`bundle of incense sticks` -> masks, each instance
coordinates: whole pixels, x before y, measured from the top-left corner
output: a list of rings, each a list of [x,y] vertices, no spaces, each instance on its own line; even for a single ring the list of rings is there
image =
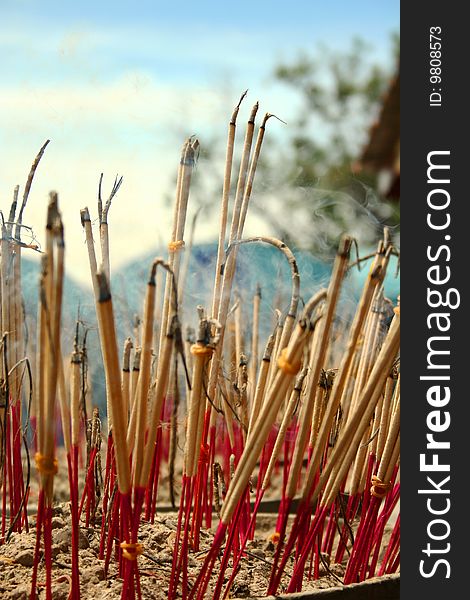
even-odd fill
[[[59,383],[63,367],[60,342],[64,264],[64,242],[63,227],[59,211],[57,194],[51,192],[47,215],[46,236],[46,248],[43,257],[39,291],[40,295],[40,341],[38,362],[40,366],[38,388],[37,436],[38,440],[35,461],[40,480],[40,485],[38,505],[36,546],[31,589],[31,598],[35,598],[41,534],[43,538],[46,572],[46,598],[52,598],[51,584],[52,580],[52,532],[53,490],[54,478],[58,469],[55,446],[56,437],[55,432],[56,396],[61,394]],[[70,452],[69,439],[66,440],[66,449]]]
[[[36,416],[32,369],[32,361],[27,355],[21,279],[21,255],[23,249],[38,250],[38,246],[33,243],[25,243],[22,239],[23,231],[30,229],[23,224],[23,216],[29,197],[35,174],[49,141],[48,139],[40,149],[32,164],[24,189],[21,203],[19,203],[19,186],[15,187],[11,206],[7,218],[1,212],[0,273],[0,297],[1,307],[0,320],[2,340],[1,346],[0,377],[1,381],[0,402],[0,473],[1,511],[0,544],[9,539],[13,532],[28,531],[28,520],[27,509],[30,486],[30,467],[24,468],[22,447],[29,463],[29,451],[26,437],[25,422],[27,429],[30,419],[34,422]]]
[[[102,200],[103,174],[99,179],[98,210],[100,261],[94,243],[92,218],[88,207],[81,210],[95,303],[99,344],[104,366],[107,432],[105,470],[101,473],[101,418],[88,390],[86,336],[79,322],[72,340],[60,328],[64,261],[64,238],[56,194],[51,194],[47,217],[46,242],[39,288],[39,316],[33,381],[35,446],[39,488],[36,543],[31,598],[36,598],[42,541],[48,600],[52,593],[51,523],[56,456],[56,417],[58,413],[69,475],[71,530],[71,598],[80,598],[79,527],[83,525],[100,530],[99,556],[107,574],[113,561],[122,580],[122,599],[142,598],[138,558],[144,553],[141,521],[153,522],[159,509],[161,475],[167,467],[176,527],[167,598],[199,599],[228,597],[246,559],[248,543],[257,535],[257,518],[267,494],[278,493],[280,502],[270,538],[274,551],[266,594],[300,591],[306,580],[317,578],[330,561],[342,564],[344,585],[399,569],[399,494],[400,404],[399,337],[400,309],[384,295],[384,281],[391,256],[397,253],[387,229],[378,244],[351,322],[342,321],[341,297],[351,264],[350,253],[355,240],[347,234],[340,238],[329,280],[322,289],[301,290],[301,277],[295,255],[283,241],[264,236],[243,237],[269,113],[256,125],[258,102],[249,111],[236,178],[233,174],[237,121],[246,92],[237,104],[229,121],[213,289],[207,290],[211,306],[182,307],[189,265],[185,236],[191,186],[200,143],[193,136],[184,142],[178,167],[173,220],[167,255],[151,262],[141,310],[121,348],[112,293],[110,207],[124,179],[116,177],[108,199]],[[2,222],[1,260],[2,378],[1,466],[2,502],[1,541],[28,525],[26,509],[29,485],[22,466],[30,444],[22,432],[22,407],[28,391],[24,373],[31,370],[23,337],[20,278],[21,224],[27,193],[15,222],[17,189],[9,220]],[[275,299],[273,328],[263,321],[264,292],[258,284],[250,295],[235,287],[238,256],[250,244],[266,244],[289,268],[290,298],[283,307]],[[213,540],[196,576],[190,572],[190,554],[199,551],[202,528],[214,530]],[[73,352],[64,362],[61,346],[66,340]],[[194,217],[187,246],[192,246],[196,221]],[[33,166],[28,190],[45,145]],[[274,479],[280,480],[277,492],[272,489]]]

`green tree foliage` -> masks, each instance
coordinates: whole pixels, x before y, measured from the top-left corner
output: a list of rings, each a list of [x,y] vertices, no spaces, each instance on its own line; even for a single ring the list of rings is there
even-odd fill
[[[353,167],[366,143],[371,126],[378,116],[382,98],[389,85],[398,61],[398,37],[393,40],[395,60],[391,71],[371,61],[369,48],[361,39],[354,39],[347,52],[337,52],[321,46],[314,54],[301,54],[295,62],[277,65],[274,78],[294,91],[299,100],[299,110],[295,119],[289,121],[286,140],[280,152],[275,150],[272,140],[263,159],[264,173],[276,173],[275,187],[284,196],[282,206],[276,212],[266,211],[265,203],[260,207],[279,235],[294,245],[303,245],[315,251],[333,252],[338,238],[342,231],[351,231],[365,244],[372,243],[384,224],[393,225],[397,230],[398,218],[398,203],[378,197],[376,175],[364,172],[355,173]]]
[[[371,126],[378,117],[382,99],[398,66],[398,36],[392,42],[394,55],[388,67],[376,63],[369,47],[360,39],[353,40],[349,48],[340,52],[321,45],[314,52],[300,54],[293,62],[278,64],[271,73],[271,81],[290,90],[296,115],[286,125],[269,123],[253,191],[251,212],[257,212],[270,227],[271,232],[293,247],[301,247],[326,257],[334,255],[340,235],[345,232],[355,235],[362,245],[373,244],[381,234],[384,225],[392,225],[398,234],[398,202],[390,202],[378,196],[376,174],[355,171],[354,166],[367,142]],[[225,152],[225,140],[216,136],[209,140],[202,140],[199,170],[200,176],[195,178],[193,192],[203,209],[201,218],[212,211],[221,194],[220,180]],[[238,172],[238,164],[234,164],[234,174]]]

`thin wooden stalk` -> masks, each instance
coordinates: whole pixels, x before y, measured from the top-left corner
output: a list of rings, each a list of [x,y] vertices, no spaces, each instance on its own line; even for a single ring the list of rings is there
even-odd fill
[[[22,224],[23,213],[26,207],[35,174],[38,167],[40,161],[50,140],[46,140],[42,147],[40,149],[32,164],[23,193],[22,203],[19,211],[16,225],[15,238],[20,240],[20,232]]]
[[[76,338],[71,359],[70,386],[71,441],[71,452],[68,456],[69,466],[69,474],[71,509],[72,525],[72,567],[73,595],[75,600],[80,599],[79,570],[79,532],[78,499],[78,460],[80,436],[80,405],[81,383],[81,355],[78,349],[78,340]]]
[[[158,362],[159,351],[160,335],[160,330],[162,322],[162,312],[163,308],[162,303],[162,294],[159,294],[159,297],[156,306],[154,325],[154,352],[156,357],[155,364],[159,363]],[[164,287],[163,282],[163,278],[164,274],[163,271],[157,271],[156,282],[157,290],[163,290]]]
[[[237,234],[236,239],[241,239],[243,235],[243,231],[247,214],[256,171],[266,128],[266,124],[269,119],[275,115],[269,113],[266,113],[259,128],[256,141],[255,146],[251,160],[249,170],[243,195]],[[235,238],[233,238],[228,241],[232,243]]]
[[[80,442],[80,406],[82,379],[81,368],[82,359],[78,344],[78,339],[76,336],[73,352],[71,358],[70,381],[70,404],[71,426],[71,445],[78,446]]]
[[[175,474],[176,460],[178,441],[178,417],[180,402],[180,396],[178,380],[177,358],[175,358],[172,369],[172,383],[171,394],[173,398],[173,402],[172,411],[170,419],[170,435],[168,457],[168,467],[169,483],[170,501],[173,508],[176,508],[175,487]]]
[[[21,231],[23,220],[23,214],[28,201],[32,185],[37,169],[50,140],[46,140],[40,149],[31,166],[25,186],[21,205],[19,209],[15,227],[14,237],[17,242],[17,246],[14,267],[15,273],[15,277],[13,281],[15,288],[14,300],[15,308],[14,331],[13,335],[16,342],[13,346],[15,357],[13,364],[16,364],[22,357],[24,352],[23,341],[23,313],[21,289]],[[14,197],[10,213],[10,233],[12,232],[14,215],[15,216],[18,198],[19,188],[15,188]],[[16,402],[20,393],[18,377],[16,371],[13,376],[12,386],[13,396],[13,402]],[[21,445],[21,437],[14,431],[14,437]],[[22,424],[21,407],[21,401],[19,407],[19,423]]]
[[[212,359],[209,376],[208,391],[209,398],[214,398],[216,389],[219,366],[222,352],[224,337],[224,329],[227,319],[236,260],[237,249],[235,248],[223,265],[220,265],[220,272],[223,268],[223,276],[221,284],[220,296],[217,317],[218,322],[222,324],[221,338]],[[244,193],[253,137],[255,120],[259,106],[257,102],[252,109],[247,125],[239,171],[234,203],[228,243],[231,244],[236,240],[239,233],[240,214]]]
[[[156,295],[156,269],[160,261],[156,260],[152,265],[148,282],[145,300],[143,323],[141,365],[137,396],[137,424],[133,456],[134,466],[134,487],[145,487],[148,482],[143,480],[139,477],[140,471],[140,466],[143,458],[145,439],[145,435],[147,427],[147,403],[151,373],[152,344],[153,332],[153,323],[155,311]]]
[[[93,237],[92,226],[89,210],[86,207],[80,211],[81,223],[85,233],[85,237],[89,261],[90,271],[94,294],[96,315],[97,319],[100,345],[100,350],[104,364],[104,350],[102,346],[105,340],[103,329],[103,325],[101,321],[101,314],[98,307],[100,292],[97,275],[98,271]],[[110,437],[112,430],[112,412],[110,404],[109,390],[109,386],[107,378],[106,367],[105,369],[106,392],[107,412],[108,438]]]
[[[99,318],[102,324],[102,347],[105,370],[107,374],[107,386],[109,390],[109,401],[113,426],[113,441],[119,490],[123,496],[130,492],[130,471],[126,438],[127,420],[123,408],[120,368],[114,317],[113,303],[109,286],[104,272],[97,272],[99,294],[98,305]]]
[[[328,479],[323,495],[322,504],[328,507],[334,499],[356,453],[365,430],[369,424],[372,413],[377,403],[386,379],[398,351],[400,339],[400,322],[399,315],[395,316],[389,332],[365,387],[357,404],[357,410],[341,433],[336,445],[327,463],[324,467],[316,491],[312,496],[311,502],[314,502],[318,494]],[[339,466],[335,477],[330,477],[332,469]]]
[[[381,327],[381,307],[383,303],[383,292],[381,287],[377,289],[375,301],[372,304],[366,326],[361,349],[361,354],[352,397],[351,402],[350,415],[354,414],[356,409],[356,404],[361,392],[364,387],[378,353],[380,341],[378,339],[378,334]],[[356,456],[350,477],[350,484],[349,482],[350,493],[354,495],[362,489],[361,480],[364,480],[364,475],[367,471],[367,457],[370,452],[368,441],[374,430],[371,422],[371,427],[364,433],[364,438]]]
[[[40,441],[35,459],[40,478],[40,487],[38,505],[38,514],[36,530],[36,543],[32,577],[31,598],[35,597],[41,533],[43,533],[46,571],[46,600],[52,600],[52,533],[51,526],[54,477],[57,471],[57,461],[55,457],[55,408],[59,374],[60,350],[60,336],[64,267],[64,248],[63,227],[58,207],[57,193],[51,191],[46,223],[46,251],[40,283],[40,302],[43,308],[41,322],[45,332],[45,344],[40,350],[44,355],[44,373],[39,385],[43,386],[39,416],[40,430]]]
[[[70,453],[72,445],[71,440],[71,414],[69,406],[68,395],[65,379],[64,367],[61,347],[59,342],[58,357],[59,364],[58,367],[58,398],[61,417],[62,429],[64,441],[64,446],[66,453]]]
[[[244,440],[245,439],[248,431],[249,418],[248,413],[248,402],[247,389],[248,383],[247,360],[247,355],[241,354],[238,368],[237,379],[237,388],[239,397],[239,401],[240,409],[239,407],[241,431]]]
[[[357,411],[342,432],[327,463],[323,468],[320,478],[310,498],[304,499],[305,505],[313,505],[320,493],[324,489],[320,505],[300,551],[288,591],[294,591],[300,583],[306,561],[310,553],[313,544],[318,533],[318,529],[335,499],[344,480],[348,470],[355,456],[365,430],[369,424],[372,413],[376,405],[386,379],[399,347],[400,335],[398,318],[393,321],[388,335],[357,405]],[[285,568],[287,553],[287,547],[281,568]],[[275,584],[277,588],[280,578],[278,573]],[[294,545],[290,543],[289,553]]]
[[[13,247],[12,282],[12,293],[10,310],[12,311],[12,330],[10,330],[10,347],[12,351],[12,360],[10,364],[17,364],[24,355],[24,341],[23,337],[24,325],[24,319],[22,302],[21,281],[21,243],[16,243]],[[11,407],[18,405],[18,411],[19,423],[22,423],[22,411],[20,374],[16,370],[12,375],[10,384],[12,400]],[[14,439],[21,441],[21,435],[14,431]]]
[[[344,352],[327,409],[318,434],[304,482],[302,494],[303,499],[307,501],[321,459],[334,417],[340,404],[341,398],[346,385],[349,371],[356,350],[356,346],[372,301],[376,287],[381,284],[384,276],[383,263],[385,251],[382,243],[380,243],[374,262],[367,277],[351,328],[348,342]]]
[[[270,366],[267,379],[267,389],[269,389],[274,379],[276,372],[277,365],[276,362],[276,358],[279,354],[281,349],[281,339],[283,332],[284,322],[282,314],[282,311],[276,308],[275,313],[277,320],[274,333],[275,338],[272,353],[272,359]]]
[[[112,200],[121,186],[123,178],[116,176],[110,195],[104,206],[102,204],[102,194],[101,196],[103,175],[101,174],[99,185],[98,200],[98,207],[99,225],[102,265],[102,270],[106,277],[109,287],[111,282],[110,267],[109,238],[108,215]]]
[[[286,437],[287,430],[291,423],[294,415],[299,406],[303,384],[308,372],[308,368],[304,367],[299,373],[295,381],[294,387],[291,393],[290,398],[279,429],[273,449],[263,481],[261,489],[265,491],[269,486],[274,468],[278,457],[279,456]]]
[[[240,363],[242,355],[244,351],[243,337],[242,326],[243,317],[242,312],[242,304],[240,295],[237,292],[234,296],[236,303],[236,307],[233,312],[235,352],[234,361],[235,370]]]
[[[251,350],[249,376],[249,380],[251,392],[250,395],[252,401],[253,399],[257,377],[259,357],[259,321],[261,298],[261,288],[258,283],[253,300],[252,328],[251,345]]]
[[[122,380],[121,380],[124,411],[127,420],[129,419],[130,407],[130,382],[131,378],[130,371],[130,363],[131,353],[133,346],[131,338],[128,337],[125,341],[124,346],[123,352],[122,373]]]
[[[56,394],[59,381],[60,363],[62,359],[60,352],[60,326],[61,322],[64,266],[64,249],[63,226],[58,211],[57,200],[57,194],[51,192],[48,216],[48,222],[47,226],[51,233],[51,240],[55,238],[57,249],[56,263],[50,258],[48,266],[50,270],[50,300],[47,304],[49,320],[47,328],[49,335],[49,368],[47,382],[46,413],[48,422],[44,423],[45,430],[43,455],[49,459],[53,460],[55,439],[54,433]],[[43,478],[43,487],[46,492],[46,503],[52,504],[52,494],[53,476],[46,474]]]
[[[320,424],[324,416],[331,394],[335,375],[335,371],[331,370],[322,370],[315,395],[309,443],[308,445],[309,451],[309,459],[311,455]]]
[[[234,564],[232,570],[232,574],[227,584],[224,594],[224,598],[226,598],[235,579],[240,561],[242,558],[250,533],[255,527],[257,512],[265,492],[269,487],[273,471],[285,440],[286,434],[289,426],[300,401],[300,396],[305,378],[307,374],[308,370],[305,366],[297,376],[295,381],[294,388],[291,393],[276,439],[263,480],[258,493],[249,526],[243,539],[240,550],[237,556],[234,560]]]
[[[357,379],[361,355],[360,348],[361,342],[361,338],[359,338],[355,353],[349,371],[347,381],[341,400],[341,408],[343,415],[343,421],[347,423],[350,411],[351,413],[352,398],[354,391],[354,383]],[[345,344],[344,340],[340,347],[344,348]],[[342,359],[339,356],[339,361]]]
[[[384,483],[388,483],[390,480],[391,471],[395,465],[397,460],[396,453],[396,441],[399,436],[400,426],[400,405],[399,401],[391,417],[390,426],[387,433],[387,437],[386,441],[377,472],[377,478]],[[397,380],[397,395],[399,398],[400,384],[400,379]]]
[[[240,106],[247,93],[248,92],[244,92],[233,112],[229,124],[228,131],[225,166],[223,184],[220,219],[218,246],[212,306],[212,318],[216,318],[218,314],[219,308],[221,289],[222,275],[221,267],[225,261],[225,245],[228,214],[228,209],[231,181],[236,124]]]
[[[144,452],[144,457],[140,479],[142,481],[148,482],[155,449],[155,444],[157,437],[157,431],[160,426],[163,403],[168,383],[170,368],[170,364],[175,334],[175,328],[179,326],[174,318],[163,342],[159,362],[162,366],[162,375],[156,379],[150,400],[151,409],[149,419],[149,424],[147,440]]]
[[[43,421],[46,410],[46,363],[48,339],[46,328],[46,306],[40,297],[39,308],[39,322],[37,373],[38,371],[37,398],[37,408],[38,412],[37,425],[37,443],[38,451],[44,447],[44,437],[45,433]],[[43,255],[41,262],[40,288],[44,289],[44,282],[47,271],[47,256]]]
[[[209,344],[211,336],[209,329],[210,323],[205,319],[201,319],[197,341],[191,350],[194,357],[191,395],[188,410],[188,423],[187,427],[184,464],[184,472],[189,477],[196,475],[202,436],[201,417],[201,413],[204,414],[205,400],[203,381],[206,366],[213,353],[213,346]]]
[[[217,598],[220,591],[234,534],[238,527],[238,523],[244,503],[243,499],[250,476],[256,464],[260,452],[265,443],[293,377],[301,367],[301,360],[307,340],[309,339],[314,326],[310,321],[311,313],[319,302],[323,300],[326,294],[325,290],[321,290],[307,304],[304,310],[304,316],[299,322],[286,349],[279,362],[279,369],[275,383],[270,389],[269,400],[265,402],[251,434],[247,441],[233,477],[224,503],[220,515],[220,521],[210,550],[206,557],[204,564],[189,596],[190,600],[203,598],[219,552],[228,528],[229,534],[217,584]],[[233,517],[233,523],[228,526]]]
[[[80,211],[81,223],[85,233],[85,237],[89,261],[91,277],[95,300],[99,297],[99,292],[98,283],[96,276],[98,270],[93,238],[92,225],[89,209],[86,207]]]
[[[369,499],[356,535],[356,540],[348,564],[345,575],[345,583],[349,582],[356,578],[365,579],[367,573],[370,554],[374,543],[378,544],[372,562],[371,569],[375,568],[374,563],[378,557],[378,547],[381,539],[376,539],[377,528],[376,523],[379,507],[382,499],[387,497],[392,484],[391,479],[398,459],[399,445],[400,412],[398,406],[392,417],[391,424],[387,437],[385,449],[376,475],[372,475],[370,482],[371,486],[370,491],[367,495]]]
[[[351,411],[354,412],[357,399],[370,373],[374,361],[379,350],[381,341],[380,337],[381,329],[383,332],[382,321],[383,307],[384,303],[383,292],[383,286],[379,286],[376,291],[375,298],[372,303],[365,327],[358,368],[351,403]]]
[[[171,300],[173,293],[173,279],[176,283],[179,277],[180,257],[180,253],[184,246],[184,234],[187,209],[191,180],[199,144],[198,140],[188,139],[183,146],[178,172],[177,188],[172,233],[168,248],[169,252],[168,263],[170,270],[167,274],[163,302],[159,347],[161,348],[171,320],[170,313]],[[159,373],[161,373],[160,366],[158,366]]]
[[[137,347],[135,350],[131,377],[130,398],[130,407],[131,415],[134,411],[135,402],[137,391],[138,386],[138,382],[140,375],[141,353],[141,348]]]
[[[181,271],[179,277],[178,286],[179,292],[181,297],[184,298],[189,268],[192,252],[197,221],[202,207],[199,207],[193,216],[189,233],[188,243],[185,247],[185,252],[183,261],[181,267]]]
[[[233,404],[231,401],[225,380],[222,373],[219,377],[219,385],[221,389],[221,393],[222,397],[221,404],[225,420],[225,424],[229,438],[230,446],[230,451],[233,452],[235,445],[235,440],[233,424]]]
[[[247,440],[244,450],[237,467],[234,478],[231,483],[221,513],[221,522],[227,526],[243,493],[273,424],[286,392],[295,374],[294,367],[298,370],[305,345],[311,334],[312,330],[310,326],[309,316],[317,304],[324,299],[326,292],[322,289],[309,302],[303,318],[295,329],[284,356],[285,362],[281,363],[273,385],[269,391],[267,399],[253,428],[252,434]]]
[[[371,445],[371,452],[376,458],[377,456],[378,438],[378,434],[380,430],[381,417],[383,409],[384,399],[384,393],[380,397],[378,403],[376,411],[374,413],[372,430],[373,434],[373,439],[368,441]],[[384,392],[385,392],[386,383],[384,387]]]
[[[289,307],[284,321],[281,338],[279,344],[279,353],[286,347],[287,343],[291,336],[297,314],[300,290],[300,277],[296,260],[294,255],[288,246],[283,242],[275,238],[263,236],[258,236],[237,241],[239,245],[256,242],[262,242],[273,246],[279,250],[285,257],[288,263],[291,273],[291,294]],[[279,356],[275,354],[275,359]]]
[[[340,242],[329,285],[325,302],[322,311],[322,316],[316,334],[316,343],[311,355],[310,370],[305,397],[299,417],[299,430],[296,438],[286,491],[287,498],[293,498],[297,489],[298,481],[307,442],[307,439],[312,422],[315,395],[319,383],[321,369],[325,366],[324,362],[329,342],[331,326],[336,309],[342,282],[347,268],[353,238],[345,235]]]
[[[271,363],[271,358],[275,341],[274,335],[270,335],[267,341],[260,367],[253,401],[248,430],[248,436],[250,436],[253,428],[258,418],[263,402],[265,394],[268,375]]]

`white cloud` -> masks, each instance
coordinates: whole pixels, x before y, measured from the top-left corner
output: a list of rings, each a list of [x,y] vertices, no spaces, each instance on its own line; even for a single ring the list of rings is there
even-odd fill
[[[88,264],[79,217],[79,210],[88,204],[92,217],[96,217],[96,192],[100,173],[105,172],[104,191],[109,190],[116,173],[124,175],[124,183],[110,210],[110,225],[112,264],[116,267],[168,240],[172,209],[164,202],[168,193],[172,194],[172,183],[175,179],[180,149],[186,135],[196,133],[208,136],[215,127],[224,136],[234,100],[223,104],[224,97],[215,90],[202,87],[184,90],[160,84],[147,73],[127,73],[116,82],[95,86],[82,84],[44,85],[39,88],[4,87],[0,94],[0,128],[3,132],[2,146],[7,149],[0,164],[0,208],[7,213],[14,185],[24,185],[32,160],[45,139],[51,139],[37,172],[24,222],[32,227],[39,240],[43,239],[45,213],[48,194],[51,189],[57,190],[65,224],[68,273],[85,282],[89,281]],[[215,213],[198,231],[199,239],[215,238],[218,217]],[[199,168],[194,177],[203,176]]]
[[[100,29],[81,25],[38,32],[36,28],[0,29],[0,51],[4,58],[0,83],[0,139],[3,150],[0,165],[0,209],[7,212],[14,184],[24,184],[33,158],[46,138],[52,140],[39,167],[24,221],[33,227],[38,237],[42,239],[48,191],[58,190],[65,221],[68,271],[84,282],[89,280],[87,261],[78,211],[87,204],[96,217],[96,196],[99,174],[104,171],[107,190],[117,172],[124,175],[124,182],[110,214],[112,260],[115,267],[168,239],[172,211],[163,203],[175,177],[180,148],[185,136],[195,134],[206,140],[216,131],[220,137],[225,135],[228,118],[240,92],[250,88],[250,98],[243,108],[246,113],[254,100],[261,99],[261,113],[268,110],[289,121],[296,108],[294,93],[266,83],[271,69],[283,48],[284,55],[295,55],[297,43],[304,45],[311,40],[294,41],[282,37],[282,23],[278,31],[263,29],[260,23],[254,36],[228,27],[192,27],[188,24],[178,29],[122,26]],[[199,238],[215,237],[218,215],[214,214],[199,231]],[[267,233],[261,221],[250,216],[251,233]]]

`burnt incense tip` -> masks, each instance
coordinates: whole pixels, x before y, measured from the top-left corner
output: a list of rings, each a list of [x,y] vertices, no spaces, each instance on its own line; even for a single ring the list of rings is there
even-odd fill
[[[297,375],[295,381],[294,388],[295,390],[300,392],[302,389],[305,378],[306,377],[309,370],[309,367],[304,367]]]
[[[58,215],[58,193],[52,190],[49,194],[49,200],[47,212],[46,227],[48,230],[53,228]]]
[[[18,199],[19,191],[20,186],[17,184],[14,188],[14,199],[12,205],[16,207]]]
[[[267,112],[264,117],[262,126],[265,126],[266,122],[271,118],[274,118],[285,125],[288,123],[276,115],[272,113],[269,113]]]
[[[248,93],[248,89],[243,92],[232,114],[230,122],[230,125],[234,126],[236,124],[236,120],[238,116],[239,111],[242,101],[244,100]]]
[[[101,303],[111,300],[111,294],[110,289],[105,272],[100,271],[96,273],[96,277],[98,284],[98,301]]]
[[[65,247],[64,231],[64,227],[62,219],[60,215],[59,213],[54,224],[54,233],[57,240],[57,243],[59,247]]]
[[[266,345],[263,357],[264,362],[265,361],[270,361],[272,353],[274,348],[275,340],[275,335],[271,334],[268,339],[268,341]]]
[[[184,144],[181,156],[180,163],[183,166],[188,166],[193,167],[195,164],[195,158],[196,152],[199,146],[199,142],[197,140],[193,140],[190,137]]]
[[[156,285],[156,273],[157,267],[160,263],[160,259],[155,259],[157,260],[154,260],[151,267],[148,281],[148,285],[151,286],[155,287]]]
[[[262,298],[262,294],[261,287],[260,283],[257,283],[256,288],[256,290],[255,295],[259,297],[260,299]]]
[[[348,257],[350,253],[354,240],[351,236],[347,235],[343,235],[341,239],[338,248],[337,254],[341,257]]]
[[[391,243],[391,237],[390,228],[387,226],[384,227],[383,236],[383,240],[386,247],[388,247]]]
[[[181,327],[179,319],[177,314],[173,314],[170,320],[170,322],[166,336],[166,337],[171,339],[176,337],[181,336]]]
[[[82,227],[84,227],[86,222],[91,222],[91,219],[88,207],[86,207],[82,209],[81,208],[80,213],[81,223]]]
[[[248,93],[248,89],[246,89],[241,95],[238,103],[236,109],[239,109],[243,100],[247,97]]]
[[[74,364],[81,364],[82,360],[82,358],[81,353],[77,350],[79,349],[75,348],[71,356],[71,363]]]
[[[377,250],[377,254],[379,254],[384,255],[386,250],[385,244],[383,239],[382,239],[378,241]]]
[[[135,351],[134,358],[133,367],[133,371],[139,371],[140,369],[141,349],[140,347],[137,347]]]
[[[252,124],[255,122],[255,118],[259,108],[259,102],[256,102],[252,109],[249,119],[248,123]]]
[[[131,351],[133,347],[132,339],[129,336],[125,341],[124,345],[123,360],[123,365],[122,370],[126,372],[130,372],[130,359]]]
[[[278,118],[274,115],[272,114],[267,112],[264,116],[262,122],[260,126],[260,129],[265,129],[267,121],[272,117]],[[281,119],[277,119],[280,120],[281,122]]]

